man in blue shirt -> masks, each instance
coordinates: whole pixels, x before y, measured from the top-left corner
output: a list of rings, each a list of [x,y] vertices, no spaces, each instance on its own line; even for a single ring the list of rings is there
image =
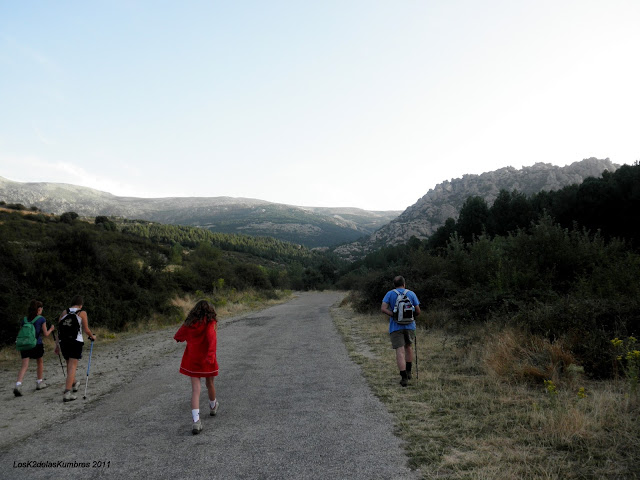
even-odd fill
[[[409,324],[403,325],[398,324],[394,318],[393,308],[395,307],[398,294],[396,292],[404,293],[409,299],[414,307],[414,318],[420,314],[420,303],[414,292],[406,289],[404,276],[396,276],[394,279],[394,289],[387,292],[382,302],[381,312],[389,317],[389,330],[392,346],[396,353],[396,358],[401,377],[400,385],[406,387],[411,376],[413,357],[412,345],[415,340],[415,333],[416,325],[414,321]]]

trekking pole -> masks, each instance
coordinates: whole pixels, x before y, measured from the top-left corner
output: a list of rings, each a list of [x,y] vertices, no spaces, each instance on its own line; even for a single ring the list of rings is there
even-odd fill
[[[90,368],[91,362],[92,353],[93,345],[94,341],[92,339],[91,342],[90,352],[88,364],[86,381],[85,388],[85,392],[83,398],[84,399],[86,399],[86,397],[88,382]]]
[[[417,340],[418,336],[417,333],[418,329],[416,326],[416,332],[414,341],[415,343],[415,357],[416,377],[416,383],[419,383],[419,378],[418,359],[418,351]]]
[[[62,369],[63,377],[67,377],[66,376],[63,364],[61,358],[60,353],[60,349],[59,344],[57,341],[55,331],[51,333],[53,333],[54,342],[57,344],[58,351],[58,355],[60,362],[61,367]]]

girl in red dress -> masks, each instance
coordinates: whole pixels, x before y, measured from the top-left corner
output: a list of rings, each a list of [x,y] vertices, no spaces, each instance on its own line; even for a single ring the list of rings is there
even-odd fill
[[[179,342],[187,341],[180,368],[180,373],[191,377],[192,392],[191,405],[193,422],[192,429],[193,434],[199,433],[202,429],[199,413],[199,400],[201,388],[201,377],[205,377],[205,381],[207,389],[211,416],[215,416],[218,409],[214,384],[214,377],[218,375],[218,364],[216,355],[217,339],[217,316],[213,305],[205,300],[199,300],[189,313],[184,323],[176,333],[174,339]]]

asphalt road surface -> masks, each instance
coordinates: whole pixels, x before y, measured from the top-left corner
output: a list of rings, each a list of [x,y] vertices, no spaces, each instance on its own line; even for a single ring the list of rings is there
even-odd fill
[[[378,399],[372,395],[357,365],[350,361],[345,347],[331,320],[329,308],[342,297],[335,293],[304,293],[289,302],[240,318],[221,322],[218,333],[218,354],[220,374],[215,381],[220,408],[216,417],[209,417],[204,381],[200,400],[203,431],[198,435],[191,434],[190,379],[178,373],[183,347],[168,353],[142,374],[79,411],[76,417],[45,429],[0,453],[0,479],[72,478],[245,479],[389,479],[417,478],[410,470],[399,439],[393,435],[392,418]]]

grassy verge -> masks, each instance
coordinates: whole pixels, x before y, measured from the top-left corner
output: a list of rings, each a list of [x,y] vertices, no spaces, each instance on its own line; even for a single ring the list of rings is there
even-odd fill
[[[155,315],[138,323],[138,324],[127,329],[127,333],[138,333],[174,325],[178,325],[182,323],[189,312],[199,299],[206,299],[212,302],[215,306],[218,317],[220,319],[241,315],[249,312],[266,308],[270,306],[286,302],[293,296],[290,290],[276,291],[274,295],[268,298],[261,292],[253,290],[238,291],[231,290],[226,292],[206,294],[199,291],[197,296],[192,294],[173,299],[172,304],[177,307],[181,313],[175,317],[170,318],[160,315]]]
[[[353,360],[359,364],[373,391],[394,415],[397,434],[404,440],[410,463],[425,479],[563,479],[640,478],[640,426],[637,394],[630,393],[627,383],[620,381],[598,382],[588,380],[577,374],[551,383],[514,381],[511,377],[496,374],[487,366],[494,357],[495,345],[476,331],[453,334],[437,327],[418,329],[418,380],[414,379],[407,389],[400,387],[395,358],[388,339],[388,323],[382,316],[357,315],[347,305],[332,311],[336,326],[342,335]]]
[[[91,331],[96,334],[99,343],[111,343],[127,336],[153,331],[181,324],[190,310],[200,298],[207,298],[216,304],[216,310],[220,319],[232,317],[288,301],[292,296],[292,291],[278,291],[273,298],[265,298],[263,294],[257,291],[250,290],[241,292],[233,290],[219,296],[223,301],[213,299],[204,294],[200,296],[190,295],[173,299],[172,303],[180,310],[181,314],[171,318],[161,315],[154,315],[128,327],[124,332],[114,332],[103,327],[93,326],[90,317],[89,322]],[[0,349],[0,368],[14,369],[18,371],[21,360],[20,352],[16,350],[14,346],[7,346]],[[45,354],[53,354],[55,347],[53,335],[44,338]],[[47,325],[52,325],[49,317]]]

